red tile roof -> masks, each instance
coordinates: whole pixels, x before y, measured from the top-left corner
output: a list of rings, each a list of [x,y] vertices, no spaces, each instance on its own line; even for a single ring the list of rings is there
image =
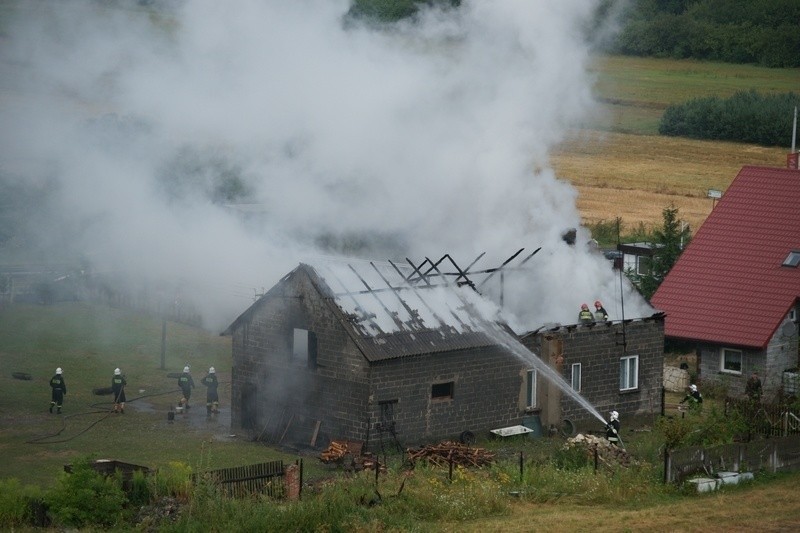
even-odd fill
[[[665,336],[669,337],[764,349],[800,295],[800,268],[782,266],[790,251],[800,251],[800,171],[787,169],[744,166],[652,298],[650,304],[666,313]]]

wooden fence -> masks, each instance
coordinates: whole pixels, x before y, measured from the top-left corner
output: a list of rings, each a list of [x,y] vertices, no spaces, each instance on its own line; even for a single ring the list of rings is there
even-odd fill
[[[756,402],[749,399],[727,398],[725,402],[725,415],[735,411],[741,414],[746,422],[751,433],[768,437],[784,436],[800,434],[800,418],[786,404]]]
[[[800,435],[788,436],[753,441],[746,443],[735,443],[712,447],[704,447],[700,446],[669,450],[665,454],[664,477],[665,482],[680,482],[696,474],[711,476],[719,472],[784,472],[800,471]]]
[[[195,481],[199,479],[207,480],[221,487],[222,491],[227,495],[235,497],[241,497],[256,494],[265,494],[274,498],[282,498],[286,496],[286,486],[284,482],[285,469],[282,461],[268,462],[209,471],[195,475]]]

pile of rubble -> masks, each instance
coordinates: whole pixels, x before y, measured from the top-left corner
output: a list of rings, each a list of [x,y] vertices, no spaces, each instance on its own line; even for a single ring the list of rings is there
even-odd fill
[[[439,466],[446,466],[451,464],[464,467],[479,467],[491,464],[494,460],[494,454],[482,448],[472,447],[458,442],[450,441],[445,441],[434,445],[427,445],[415,450],[409,449],[407,452],[410,462],[414,463],[418,460],[425,460],[432,464]]]
[[[629,466],[632,462],[632,457],[627,451],[620,447],[612,444],[605,438],[592,435],[579,434],[574,437],[568,439],[564,445],[564,449],[579,448],[585,449],[592,462],[597,452],[598,461],[604,464],[613,465]]]

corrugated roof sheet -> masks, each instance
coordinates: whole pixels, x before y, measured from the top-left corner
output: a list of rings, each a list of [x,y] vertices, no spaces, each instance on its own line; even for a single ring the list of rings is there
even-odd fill
[[[321,293],[329,297],[344,324],[351,330],[351,336],[369,361],[376,361],[406,356],[482,347],[496,344],[509,331],[499,317],[499,309],[468,287],[461,287],[438,278],[408,283],[414,272],[408,265],[373,262],[315,260],[313,264],[305,265]]]
[[[791,251],[800,251],[800,171],[787,169],[744,166],[652,298],[651,304],[666,313],[665,335],[669,337],[764,349],[800,294],[800,269],[781,265]]]

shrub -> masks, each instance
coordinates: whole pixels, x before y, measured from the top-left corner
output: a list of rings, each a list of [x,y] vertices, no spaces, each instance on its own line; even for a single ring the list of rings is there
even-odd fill
[[[121,479],[117,477],[106,477],[94,471],[88,457],[75,462],[72,474],[63,473],[59,478],[56,486],[46,494],[45,501],[49,508],[51,516],[57,524],[68,527],[84,527],[94,525],[109,527],[119,523],[125,517],[127,498],[121,486]]]
[[[5,529],[12,529],[30,524],[32,517],[32,503],[42,496],[40,490],[34,486],[24,486],[15,478],[0,480],[0,528]]]

